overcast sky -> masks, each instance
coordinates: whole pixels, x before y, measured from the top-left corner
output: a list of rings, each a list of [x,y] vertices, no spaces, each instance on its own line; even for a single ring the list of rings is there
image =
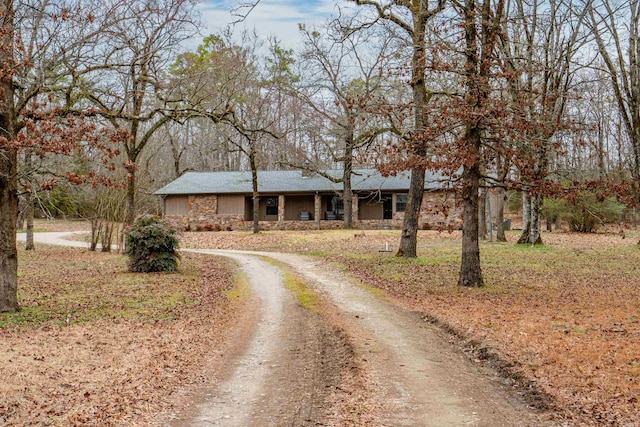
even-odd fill
[[[295,46],[299,39],[298,32],[298,24],[303,23],[310,25],[322,22],[332,15],[337,15],[337,4],[345,2],[333,0],[260,0],[256,7],[250,12],[245,22],[238,24],[238,30],[246,28],[251,30],[255,29],[258,35],[265,38],[276,36],[285,47],[291,48]],[[250,0],[208,0],[200,8],[203,20],[208,33],[218,32],[228,24],[238,19],[236,16],[231,15],[230,11],[240,2],[246,2]]]

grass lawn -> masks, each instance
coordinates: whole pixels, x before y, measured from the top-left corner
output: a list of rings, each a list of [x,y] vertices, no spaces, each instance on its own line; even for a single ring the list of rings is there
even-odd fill
[[[512,243],[481,243],[482,265],[486,286],[480,289],[468,289],[457,286],[461,242],[459,233],[419,232],[418,259],[406,260],[381,251],[388,243],[395,250],[399,237],[399,231],[337,231],[316,232],[210,233],[184,233],[182,246],[188,246],[288,251],[304,253],[323,258],[348,271],[369,288],[381,289],[388,298],[424,313],[510,365],[511,374],[532,380],[579,424],[634,425],[640,418],[640,251],[637,231],[627,230],[625,239],[617,234],[544,233],[545,247],[518,246]],[[511,242],[517,241],[517,231],[507,235]]]
[[[207,359],[222,350],[229,330],[233,330],[242,299],[234,286],[232,265],[218,258],[186,254],[177,273],[132,274],[127,272],[127,259],[121,255],[91,252],[79,249],[51,247],[40,245],[35,252],[19,251],[19,290],[20,312],[0,314],[0,365],[2,369],[2,383],[0,387],[0,425],[135,425],[147,423],[152,415],[169,410],[177,399],[176,390],[206,382]]]

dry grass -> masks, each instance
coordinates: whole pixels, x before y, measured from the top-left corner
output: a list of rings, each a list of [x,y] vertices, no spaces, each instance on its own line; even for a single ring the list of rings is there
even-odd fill
[[[49,247],[40,245],[37,252],[19,253],[20,297],[21,313],[0,315],[0,363],[3,379],[0,389],[0,425],[116,425],[144,423],[150,415],[172,407],[178,389],[208,381],[202,374],[215,349],[223,349],[228,331],[233,328],[240,303],[230,303],[226,292],[233,287],[230,265],[216,258],[186,255],[181,264],[181,272],[173,274],[131,274],[126,271],[126,259],[121,256],[74,249]]]
[[[463,336],[496,353],[511,366],[512,373],[532,380],[553,398],[559,407],[564,408],[575,424],[634,425],[640,418],[640,253],[637,231],[626,230],[626,239],[615,233],[601,234],[548,233],[544,235],[546,247],[523,247],[508,243],[482,243],[482,267],[487,286],[481,289],[468,289],[457,286],[457,274],[460,261],[460,235],[456,233],[419,232],[419,258],[415,260],[399,259],[388,253],[379,252],[388,240],[392,249],[398,244],[399,231],[268,232],[255,235],[244,233],[185,233],[182,246],[191,246],[290,251],[321,256],[346,269],[366,285],[384,290],[389,296],[442,322]],[[514,242],[518,233],[512,232],[508,237]]]
[[[37,232],[52,232],[83,231],[90,232],[90,222],[83,220],[63,220],[55,219],[57,220],[43,219],[34,219],[34,230]]]

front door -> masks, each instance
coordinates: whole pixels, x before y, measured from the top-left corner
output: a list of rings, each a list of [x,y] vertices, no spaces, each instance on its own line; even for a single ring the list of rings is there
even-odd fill
[[[392,219],[393,217],[393,212],[392,195],[390,194],[382,194],[381,196],[381,200],[383,204],[383,219]]]

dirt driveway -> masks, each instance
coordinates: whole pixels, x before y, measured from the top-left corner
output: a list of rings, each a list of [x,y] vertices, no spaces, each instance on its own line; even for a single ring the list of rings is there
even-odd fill
[[[551,425],[550,416],[529,408],[513,389],[494,372],[468,359],[446,334],[423,320],[418,315],[396,307],[357,286],[347,277],[317,260],[291,254],[206,250],[193,251],[228,257],[237,262],[249,285],[255,301],[255,312],[247,319],[252,319],[237,335],[236,352],[226,356],[225,373],[219,383],[191,398],[195,404],[183,412],[171,414],[162,424],[203,426],[208,425],[237,426],[369,425],[382,426],[528,426]],[[281,263],[318,293],[326,303],[321,313],[305,309],[286,287],[282,268],[262,257],[271,258]],[[61,234],[38,233],[35,238],[44,243],[64,244]]]

